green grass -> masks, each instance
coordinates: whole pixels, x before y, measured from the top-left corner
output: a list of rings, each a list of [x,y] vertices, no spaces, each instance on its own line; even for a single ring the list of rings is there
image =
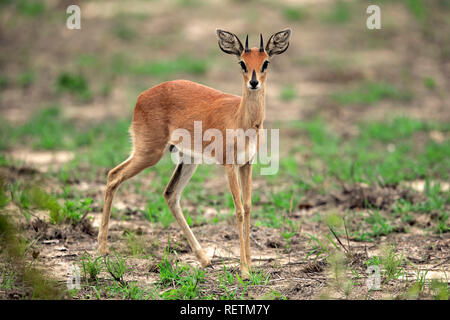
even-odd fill
[[[151,197],[147,203],[147,209],[143,213],[145,218],[151,222],[159,223],[165,228],[169,227],[175,220],[167,205],[167,204],[161,192],[156,192],[158,193],[153,192]]]
[[[188,266],[190,265],[183,264],[177,261],[174,264],[168,257],[167,251],[158,266],[160,271],[160,284],[164,287],[169,287],[173,285],[176,287],[165,291],[160,296],[164,299],[170,300],[177,299],[192,299],[199,298],[200,293],[199,284],[204,282],[205,271]]]
[[[86,251],[81,257],[80,262],[84,277],[86,280],[97,281],[99,275],[103,269],[102,258],[102,256],[94,257],[93,257],[89,254]]]
[[[404,272],[405,258],[404,260],[403,254],[396,254],[394,245],[385,245],[381,247],[381,255],[372,257],[366,261],[366,266],[376,265],[382,267],[382,274],[384,277],[384,282],[385,284],[394,279],[398,279]]]
[[[384,283],[386,283],[393,279],[397,279],[404,271],[403,266],[405,262],[403,255],[396,254],[394,246],[386,246],[382,248],[381,259],[381,264],[383,267],[383,273],[385,277]]]
[[[297,97],[297,93],[296,89],[292,86],[288,85],[290,86],[284,86],[281,90],[280,96],[281,100],[286,101],[290,101],[296,98]]]
[[[345,105],[361,104],[366,105],[371,105],[383,100],[404,101],[410,101],[412,98],[412,93],[404,90],[401,90],[392,85],[388,83],[380,82],[370,82],[362,85],[349,91],[336,92],[331,95],[333,99],[340,104]]]
[[[8,77],[4,75],[0,75],[0,92],[8,87],[10,81],[9,81]]]
[[[59,224],[65,222],[76,224],[91,210],[90,206],[93,201],[91,198],[80,199],[78,198],[70,200],[66,199],[61,204],[57,197],[48,193],[43,190],[43,186],[37,184],[31,185],[20,183],[11,184],[11,189],[12,199],[27,219],[29,220],[34,210],[44,210],[48,212],[50,222],[54,224]]]
[[[436,124],[403,118],[395,118],[389,121],[381,122],[361,123],[359,127],[360,131],[359,135],[351,139],[344,140],[339,136],[332,133],[320,119],[308,122],[297,122],[290,124],[307,134],[312,144],[308,151],[309,166],[318,170],[323,166],[326,171],[326,176],[337,178],[344,181],[351,181],[371,183],[382,180],[386,183],[399,183],[400,181],[411,180],[428,177],[433,177],[444,180],[449,177],[450,159],[450,141],[436,142],[430,139],[425,140],[421,145],[414,144],[414,135],[418,133],[425,133],[432,130],[449,131],[447,123]],[[395,143],[389,146],[390,141]]]
[[[396,202],[393,207],[393,212],[401,216],[404,222],[412,221],[414,218],[409,213],[430,214],[437,225],[433,227],[435,232],[441,234],[450,231],[449,217],[446,206],[450,205],[450,191],[443,192],[439,183],[432,184],[427,179],[425,189],[423,192],[424,200],[416,203],[411,203],[410,201],[401,199]]]
[[[142,256],[146,254],[146,244],[142,238],[142,237],[133,232],[126,230],[124,233],[124,237],[127,243],[129,249],[133,257],[138,257]]]
[[[324,20],[329,23],[334,24],[344,24],[350,21],[351,19],[351,8],[349,3],[344,1],[339,0],[335,0],[334,3],[328,13],[325,15]]]
[[[430,90],[434,90],[436,87],[436,82],[433,78],[429,77],[425,77],[424,80],[424,84],[426,88]]]
[[[7,270],[2,269],[2,275],[7,275],[7,279],[2,279],[1,286],[7,288],[13,288],[19,292],[24,294],[23,298],[27,299],[50,300],[60,299],[64,297],[65,293],[64,289],[54,280],[50,280],[42,271],[37,269],[26,261],[26,255],[30,247],[28,242],[18,229],[9,216],[0,211],[0,252],[6,256],[6,261],[8,261]]]
[[[28,145],[37,150],[78,150],[74,163],[88,163],[92,165],[112,168],[125,160],[129,155],[131,148],[131,143],[128,131],[131,121],[127,119],[114,120],[110,120],[84,127],[83,129],[79,128],[71,121],[63,117],[60,106],[53,106],[41,110],[35,113],[28,122],[21,126],[12,128],[6,121],[1,121],[6,124],[0,127],[0,148],[5,149],[16,144]]]
[[[424,0],[404,0],[405,3],[407,7],[416,20],[420,22],[420,23],[424,23],[426,21],[428,14],[427,5],[426,5]]]
[[[62,72],[58,77],[56,83],[56,88],[58,92],[67,92],[72,94],[76,96],[81,102],[86,102],[92,99],[92,94],[89,88],[89,84],[84,75],[80,73]]]
[[[125,23],[124,24],[123,19],[117,19],[118,21],[114,24],[113,31],[116,36],[121,40],[125,41],[129,41],[133,40],[136,36],[137,34],[135,30],[131,28]]]
[[[207,72],[208,66],[204,59],[199,59],[187,56],[188,55],[182,55],[170,60],[152,61],[147,63],[130,67],[131,74],[140,75],[165,76],[176,74],[184,73],[189,74],[203,74]]]
[[[121,284],[121,285],[125,285],[126,284],[123,277],[124,277],[125,273],[130,270],[130,268],[126,261],[125,256],[124,258],[121,254],[117,252],[113,252],[113,253],[108,255],[104,260],[104,264],[107,270],[114,280]]]
[[[349,233],[355,240],[360,241],[372,241],[377,238],[381,236],[386,235],[394,231],[395,229],[390,223],[388,219],[381,214],[379,210],[369,210],[368,215],[363,221],[360,225],[359,230]]]
[[[306,13],[304,9],[299,7],[286,6],[281,9],[283,17],[288,21],[297,22],[303,21],[306,17]]]
[[[17,82],[20,87],[25,88],[26,88],[32,85],[35,81],[36,76],[34,72],[32,71],[24,71],[18,75]]]
[[[450,289],[448,285],[448,281],[445,281],[433,279],[431,282],[430,286],[434,300],[443,300],[448,301],[450,296]]]
[[[17,8],[18,12],[24,15],[32,17],[38,16],[45,12],[45,4],[43,1],[39,0],[19,0],[17,3]]]

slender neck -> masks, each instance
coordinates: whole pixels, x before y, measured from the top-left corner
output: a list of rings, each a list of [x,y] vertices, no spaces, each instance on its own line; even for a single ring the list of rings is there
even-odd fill
[[[240,127],[246,129],[252,127],[256,125],[261,126],[265,117],[265,83],[262,84],[259,90],[249,90],[244,82],[243,86],[241,103],[239,109]]]

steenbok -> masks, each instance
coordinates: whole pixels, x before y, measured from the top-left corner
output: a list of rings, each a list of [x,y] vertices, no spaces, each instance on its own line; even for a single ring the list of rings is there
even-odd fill
[[[128,159],[109,172],[107,181],[103,212],[98,238],[98,249],[101,254],[108,254],[107,240],[111,206],[114,194],[121,183],[158,162],[169,148],[191,158],[201,158],[206,155],[204,151],[212,142],[203,141],[200,152],[192,143],[185,143],[173,137],[177,129],[193,134],[195,122],[200,122],[204,131],[212,129],[225,136],[228,130],[254,131],[256,139],[244,139],[244,144],[238,144],[236,135],[223,144],[223,150],[216,150],[207,156],[224,165],[235,207],[240,245],[240,266],[243,277],[248,277],[251,266],[250,241],[250,228],[252,163],[257,151],[262,143],[263,122],[265,117],[265,96],[268,67],[272,57],[286,51],[289,45],[290,28],[271,35],[265,47],[261,34],[259,48],[248,48],[248,35],[244,46],[235,34],[217,29],[219,49],[228,54],[235,55],[242,70],[242,97],[224,93],[197,83],[184,80],[168,81],[151,88],[140,94],[137,100],[130,130],[133,144],[132,153]],[[171,211],[182,230],[196,256],[204,268],[211,263],[185,220],[180,204],[180,196],[199,164],[191,161],[183,161],[181,156],[172,177],[164,192],[164,196]],[[245,161],[236,161],[239,157]]]

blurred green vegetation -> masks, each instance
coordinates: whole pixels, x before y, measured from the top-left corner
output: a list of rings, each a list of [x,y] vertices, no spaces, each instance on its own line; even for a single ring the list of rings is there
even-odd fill
[[[370,105],[386,99],[397,101],[412,101],[412,93],[407,91],[398,89],[391,84],[387,83],[365,83],[358,86],[359,87],[347,92],[335,92],[333,95],[334,100],[341,104],[345,105],[352,104],[363,104]]]

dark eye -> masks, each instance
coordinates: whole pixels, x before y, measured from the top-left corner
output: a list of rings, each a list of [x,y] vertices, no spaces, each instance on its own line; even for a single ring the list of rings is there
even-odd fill
[[[247,68],[244,62],[242,61],[239,62],[239,63],[244,72],[247,72]]]
[[[265,60],[262,66],[261,72],[264,72],[267,68],[269,63],[270,62],[266,60],[266,62]]]

